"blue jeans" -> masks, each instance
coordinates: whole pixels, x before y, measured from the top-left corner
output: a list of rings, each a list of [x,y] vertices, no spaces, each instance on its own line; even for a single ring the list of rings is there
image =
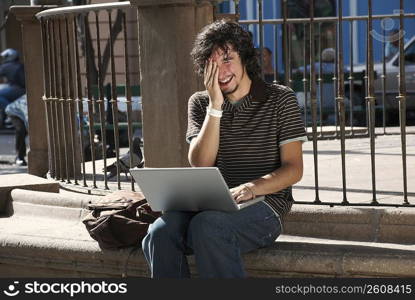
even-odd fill
[[[197,270],[200,278],[242,278],[247,276],[243,265],[242,254],[259,248],[271,245],[281,233],[281,223],[279,218],[267,204],[260,202],[236,212],[231,213],[218,211],[189,212],[169,211],[159,218],[149,227],[148,233],[142,242],[142,248],[153,278],[190,278],[190,273],[186,256],[194,253]]]

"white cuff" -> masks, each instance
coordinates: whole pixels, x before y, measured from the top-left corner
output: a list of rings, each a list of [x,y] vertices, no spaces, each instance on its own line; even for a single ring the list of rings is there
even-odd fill
[[[217,110],[212,108],[208,108],[207,110],[207,114],[211,116],[221,118],[223,113],[223,111],[221,110]]]

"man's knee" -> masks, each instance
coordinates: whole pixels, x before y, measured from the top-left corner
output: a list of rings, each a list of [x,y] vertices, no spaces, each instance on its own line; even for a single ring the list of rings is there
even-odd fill
[[[170,240],[170,238],[169,233],[167,229],[167,225],[160,217],[157,219],[151,224],[150,225],[148,229],[147,234],[143,239],[141,243],[142,248],[146,256],[147,257],[152,250],[151,250],[153,247],[160,248],[162,242],[166,242],[166,241]]]
[[[149,226],[146,238],[148,240],[149,238],[153,240],[168,238],[169,234],[169,231],[168,231],[166,222],[160,217]]]
[[[186,223],[185,216],[180,216],[180,213],[170,212],[160,217],[153,223],[149,226],[147,235],[145,240],[158,241],[162,241],[164,242],[168,240],[179,240],[183,239],[183,235],[186,229],[187,221]]]

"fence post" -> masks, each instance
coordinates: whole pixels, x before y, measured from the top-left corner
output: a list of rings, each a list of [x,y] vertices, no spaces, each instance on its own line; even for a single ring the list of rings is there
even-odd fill
[[[138,7],[139,47],[142,105],[143,134],[144,142],[144,152],[146,167],[173,167],[188,166],[187,152],[188,146],[185,140],[185,135],[187,127],[187,102],[192,93],[203,88],[193,69],[193,64],[190,58],[190,52],[197,32],[205,25],[213,21],[213,4],[209,1],[183,0],[132,0],[130,3]]]
[[[26,87],[27,100],[29,124],[29,141],[30,149],[28,153],[28,173],[34,175],[44,177],[48,171],[48,147],[46,123],[45,105],[42,99],[43,93],[43,69],[42,48],[41,29],[40,22],[36,19],[35,14],[46,9],[51,8],[51,6],[14,6],[9,9],[16,17],[19,22],[21,22],[22,34],[23,54],[25,65]]]

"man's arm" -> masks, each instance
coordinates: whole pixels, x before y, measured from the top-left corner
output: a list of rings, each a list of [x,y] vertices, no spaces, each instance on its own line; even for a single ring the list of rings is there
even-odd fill
[[[209,167],[214,166],[216,159],[217,153],[219,146],[219,138],[220,118],[206,115],[203,125],[200,132],[197,137],[193,138],[189,148],[188,159],[192,167]]]
[[[190,145],[188,155],[189,164],[194,167],[209,167],[214,166],[219,146],[220,118],[207,114],[202,126],[201,130],[197,137],[193,138]],[[221,110],[224,99],[218,83],[219,69],[217,63],[211,60],[210,58],[204,73],[204,83],[208,92],[209,98],[209,108]]]
[[[281,167],[270,173],[258,179],[252,181],[240,186],[231,189],[231,192],[236,202],[248,200],[252,198],[253,194],[257,196],[269,194],[277,192],[292,185],[301,180],[303,173],[302,142],[300,141],[295,141],[280,146]]]

